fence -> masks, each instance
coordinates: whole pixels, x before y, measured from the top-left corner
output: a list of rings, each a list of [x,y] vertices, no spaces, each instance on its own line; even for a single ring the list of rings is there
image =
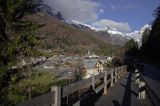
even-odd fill
[[[92,88],[92,90],[96,93],[97,93],[103,90],[103,93],[106,95],[109,87],[107,86],[109,83],[111,88],[117,80],[121,78],[126,72],[127,71],[127,67],[126,66],[122,66],[120,67],[119,67],[112,69],[108,71],[103,71],[105,72],[95,76],[93,76],[88,79],[82,80],[78,82],[62,87],[56,87],[58,86],[51,87],[51,92],[48,93],[41,96],[35,98],[31,100],[18,104],[18,106],[51,106],[49,105],[56,106],[61,106],[61,101],[63,98],[67,98],[70,95],[74,93],[79,91],[80,90],[87,89],[89,90],[91,86]],[[73,103],[73,106],[80,106],[80,100],[81,102],[80,98],[79,100],[75,102],[77,103]],[[102,82],[100,83],[99,83],[98,82]],[[97,83],[99,84],[97,85]]]

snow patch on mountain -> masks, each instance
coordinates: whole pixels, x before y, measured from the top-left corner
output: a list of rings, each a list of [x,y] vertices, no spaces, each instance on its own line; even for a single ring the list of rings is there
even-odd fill
[[[131,33],[128,33],[125,35],[135,40],[139,45],[139,48],[142,44],[142,36],[145,30],[146,29],[150,29],[151,31],[151,26],[147,24],[145,25],[139,30],[137,30]]]
[[[133,39],[139,44],[140,47],[142,44],[142,37],[143,33],[145,30],[146,29],[150,29],[151,31],[151,26],[147,24],[143,26],[140,30],[137,30],[133,32],[129,33],[125,33],[112,29],[114,28],[109,28],[109,27],[101,29],[102,28],[98,28],[91,26],[91,25],[76,21],[77,20],[73,20],[67,23],[71,23],[78,26],[80,28],[85,28],[85,27],[91,30],[93,30],[97,32],[100,32],[101,31],[109,33],[109,34],[114,36],[121,37],[123,40],[123,38],[127,38],[128,40],[132,38]]]

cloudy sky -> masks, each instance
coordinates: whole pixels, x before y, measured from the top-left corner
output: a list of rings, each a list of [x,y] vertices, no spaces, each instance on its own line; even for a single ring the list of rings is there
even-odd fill
[[[160,3],[160,1],[158,0],[43,0],[43,2],[49,5],[49,7],[56,11],[59,11],[62,15],[64,19],[69,21],[71,20],[75,20],[84,23],[89,24],[95,27],[100,28],[105,28],[109,27],[115,30],[123,32],[131,32],[138,29],[142,27],[143,25],[152,23],[153,19],[154,19],[153,14],[152,16],[154,10]]]

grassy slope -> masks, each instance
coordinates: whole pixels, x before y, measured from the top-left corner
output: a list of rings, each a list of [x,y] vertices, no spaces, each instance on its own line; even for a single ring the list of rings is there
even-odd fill
[[[27,77],[23,77],[23,75],[18,75],[12,76],[12,81],[11,81],[9,86],[7,87],[9,88],[7,92],[8,92],[7,99],[10,103],[10,105],[12,105],[16,104],[25,100],[28,100],[29,96],[28,98],[28,89],[29,85],[28,84],[32,85],[31,86],[31,96],[32,98],[38,96],[47,92],[50,91],[51,87],[55,85],[58,85],[63,86],[67,84],[67,80],[57,80],[57,79],[54,75],[47,72],[41,72],[37,71],[37,72],[32,73],[32,77],[30,81],[29,80]],[[17,80],[18,77],[21,77],[21,79]]]

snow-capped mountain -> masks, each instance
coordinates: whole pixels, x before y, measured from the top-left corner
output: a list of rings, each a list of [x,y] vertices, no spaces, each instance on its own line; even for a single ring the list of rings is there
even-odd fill
[[[145,30],[147,29],[151,30],[151,26],[147,24],[145,25],[140,29],[130,33],[125,33],[111,30],[108,30],[108,34],[109,33],[113,35],[117,35],[125,37],[127,37],[127,39],[131,39],[131,38],[135,40],[139,45],[139,48],[142,44],[142,36]]]
[[[147,28],[151,29],[150,25],[147,24],[145,25],[139,30],[129,33],[125,33],[115,30],[113,29],[115,28],[111,28],[107,27],[102,29],[103,28],[99,28],[92,26],[92,25],[81,22],[74,20],[65,20],[61,14],[61,13],[55,10],[50,8],[49,6],[44,4],[45,5],[42,5],[39,9],[39,11],[45,12],[55,17],[60,20],[60,21],[71,25],[75,27],[80,29],[84,29],[94,31],[99,34],[101,34],[97,36],[102,36],[103,39],[104,37],[109,41],[107,42],[111,42],[113,44],[117,44],[118,40],[122,41],[123,43],[118,43],[118,45],[121,44],[120,45],[125,43],[125,42],[131,38],[132,38],[139,43],[140,47],[141,45],[141,43],[142,35],[145,29]],[[39,2],[43,4],[43,1],[41,0],[36,0]],[[109,39],[111,40],[108,40]]]
[[[130,33],[126,33],[125,36],[127,36],[133,39],[137,42],[138,42],[139,46],[139,48],[142,44],[142,36],[145,30],[146,29],[147,29],[151,30],[151,26],[147,24],[143,26],[140,30],[136,30],[136,31]]]
[[[68,24],[70,24],[75,27],[81,29],[86,29],[92,31],[94,31],[98,38],[104,41],[105,42],[107,42],[114,45],[123,45],[127,42],[129,38],[125,36],[124,35],[122,32],[115,31],[108,27],[103,29],[98,28],[91,26],[93,25],[86,24],[73,20],[71,21],[67,21]]]
[[[112,39],[113,42],[119,40],[118,39],[126,41],[127,40],[131,39],[131,38],[135,40],[137,43],[138,41],[139,46],[141,46],[142,35],[146,28],[151,30],[151,26],[147,24],[143,26],[140,30],[137,30],[133,32],[129,33],[125,33],[118,31],[113,30],[110,28],[109,27],[101,29],[99,28],[94,27],[90,25],[86,24],[73,20],[69,23],[73,23],[72,24],[79,28],[84,28],[90,30],[92,30],[96,32],[102,32],[99,34],[102,34],[103,36],[109,34],[111,35]],[[107,34],[104,33],[106,32]],[[117,40],[115,40],[116,38]],[[103,31],[103,34],[102,33]]]

